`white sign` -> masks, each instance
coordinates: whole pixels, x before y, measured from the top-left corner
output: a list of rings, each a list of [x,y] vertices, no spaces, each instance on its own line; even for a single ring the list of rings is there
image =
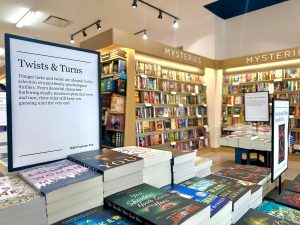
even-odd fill
[[[0,92],[0,126],[5,126],[7,125],[6,110],[6,93],[4,92]]]
[[[253,93],[245,93],[245,121],[248,122],[261,122],[265,121],[265,122],[269,121],[269,96],[268,92],[257,92]]]
[[[289,137],[288,133],[289,121],[289,100],[279,100],[273,99],[273,121],[272,125],[273,127],[272,131],[273,131],[272,135],[273,139],[272,147],[273,151],[272,162],[272,179],[273,181],[283,173],[287,169],[288,165],[288,155]]]
[[[8,108],[8,120],[11,124],[8,134],[12,141],[9,147],[9,170],[13,171],[37,164],[65,158],[70,154],[99,149],[100,145],[99,112],[99,56],[97,52],[89,51],[11,35],[6,35],[6,64],[8,71],[7,77],[8,93],[11,103],[11,108]]]

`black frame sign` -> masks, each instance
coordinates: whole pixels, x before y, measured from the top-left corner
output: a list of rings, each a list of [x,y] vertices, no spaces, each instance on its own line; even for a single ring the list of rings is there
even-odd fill
[[[5,33],[5,43],[7,86],[7,118],[8,140],[8,171],[15,171],[27,168],[34,165],[38,165],[66,158],[70,154],[99,149],[101,145],[100,126],[100,56],[99,52],[82,49],[13,35]]]
[[[289,100],[281,99],[273,99],[272,110],[272,115],[273,113],[272,120],[272,182],[278,178],[288,167],[288,159],[289,137]]]
[[[248,122],[269,122],[269,92],[265,91],[267,92],[257,92],[245,93],[244,103],[245,105],[245,121]]]

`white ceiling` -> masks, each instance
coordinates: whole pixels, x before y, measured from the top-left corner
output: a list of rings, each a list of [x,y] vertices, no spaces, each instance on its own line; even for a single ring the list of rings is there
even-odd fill
[[[4,33],[11,33],[69,45],[69,35],[75,32],[101,18],[103,31],[112,28],[117,28],[132,33],[139,31],[146,28],[150,39],[159,41],[168,37],[174,38],[178,35],[182,36],[181,31],[186,26],[208,16],[214,16],[202,6],[216,0],[145,0],[148,2],[180,18],[180,26],[178,30],[174,30],[172,26],[173,20],[169,17],[164,15],[162,20],[157,19],[158,12],[138,2],[138,7],[135,9],[131,8],[132,0],[0,0],[0,47],[4,45]],[[33,25],[19,29],[10,21],[17,11],[25,7],[34,9],[41,13],[40,19]],[[42,23],[49,15],[52,15],[73,21],[67,28],[60,28]],[[88,35],[86,39],[98,33],[95,26],[87,30]],[[74,37],[77,41],[84,40],[81,34]]]

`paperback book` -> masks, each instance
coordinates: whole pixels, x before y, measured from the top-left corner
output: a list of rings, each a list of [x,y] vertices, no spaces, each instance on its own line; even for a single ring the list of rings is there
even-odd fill
[[[230,201],[226,198],[214,195],[204,192],[193,189],[187,188],[183,186],[177,185],[173,184],[175,185],[169,185],[162,188],[161,189],[170,193],[179,195],[179,196],[190,199],[210,205],[210,217],[212,217]]]
[[[273,216],[278,218],[281,219],[292,222],[296,224],[300,224],[300,211],[294,209],[278,204],[277,204],[273,202],[265,201],[255,209],[261,212],[266,213]]]
[[[289,207],[296,208],[294,209],[300,210],[300,194],[298,193],[293,192],[285,190],[274,200],[278,203]]]
[[[187,224],[192,225],[201,224],[201,221],[209,221],[209,206],[200,202],[196,202],[188,199],[183,198],[177,195],[168,193],[164,191],[146,184],[143,184],[115,194],[105,198],[105,204],[135,220],[141,224],[155,224],[172,225]]]
[[[94,208],[66,219],[62,221],[56,223],[53,225],[109,225],[137,225],[137,223],[132,220],[127,219],[126,217],[116,211],[104,208],[103,206],[99,206],[101,207]]]
[[[235,225],[295,225],[295,223],[283,220],[268,214],[260,212],[254,209],[250,209]]]

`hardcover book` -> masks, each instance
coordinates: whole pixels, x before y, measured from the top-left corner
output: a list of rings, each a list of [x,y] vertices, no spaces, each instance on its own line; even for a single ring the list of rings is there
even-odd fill
[[[297,181],[293,181],[288,184],[288,185],[285,189],[293,192],[300,193],[300,182]]]
[[[286,220],[297,224],[300,224],[300,211],[294,209],[268,201],[265,201],[255,209],[259,211],[271,215],[280,219]]]
[[[295,225],[295,223],[294,223],[280,219],[265,213],[260,212],[254,209],[250,209],[235,225]]]
[[[136,225],[137,223],[133,221],[128,219],[116,211],[104,208],[103,206],[99,206],[101,207],[94,208],[66,219],[62,221],[56,223],[53,225],[109,225]]]
[[[262,175],[266,176],[270,175],[271,171],[271,169],[270,168],[254,166],[252,165],[241,165],[235,164],[237,165],[234,165],[228,168],[229,169],[238,170],[242,172],[249,173],[253,173]]]
[[[212,217],[230,201],[226,198],[214,195],[204,192],[193,189],[187,188],[183,186],[177,185],[173,184],[175,185],[169,185],[162,188],[161,189],[170,193],[179,195],[179,196],[190,199],[210,205],[210,217]]]
[[[133,163],[140,162],[140,166],[137,166],[137,170],[141,167],[143,166],[143,159],[132,155],[129,155],[114,151],[106,149],[102,151],[98,150],[90,151],[71,155],[67,158],[73,161],[100,173],[104,173],[110,170],[127,165],[129,165]],[[122,172],[126,174],[126,170]]]
[[[21,171],[20,174],[24,179],[39,191],[44,194],[46,194],[64,187],[77,183],[98,177],[99,177],[99,174],[83,166],[77,164],[68,160],[64,160],[31,168]]]
[[[296,208],[294,209],[300,210],[300,194],[293,192],[285,190],[274,200],[278,203],[289,207]]]
[[[105,198],[105,204],[114,209],[122,213],[135,220],[141,224],[152,224],[175,225],[184,224],[185,221],[194,216],[203,210],[203,217],[204,219],[207,212],[209,217],[209,210],[205,211],[210,207],[202,203],[183,198],[177,195],[168,193],[157,188],[151,186],[147,184],[142,184],[132,188],[115,194]]]
[[[0,177],[0,210],[5,208],[10,207],[28,202],[35,199],[41,198],[40,194],[29,185],[23,180],[21,178],[14,176],[6,176],[4,177]]]

